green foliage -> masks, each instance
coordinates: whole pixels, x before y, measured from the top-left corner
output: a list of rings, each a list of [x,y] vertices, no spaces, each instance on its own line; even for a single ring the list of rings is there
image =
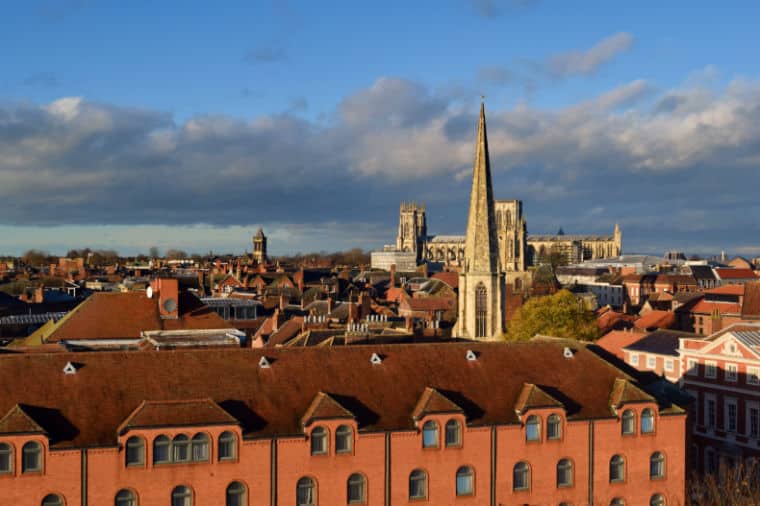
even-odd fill
[[[538,334],[589,341],[599,338],[599,331],[594,313],[585,309],[582,302],[578,301],[574,295],[566,290],[560,290],[554,295],[530,298],[517,312],[508,325],[508,330],[504,337],[508,340],[521,341],[528,340]]]

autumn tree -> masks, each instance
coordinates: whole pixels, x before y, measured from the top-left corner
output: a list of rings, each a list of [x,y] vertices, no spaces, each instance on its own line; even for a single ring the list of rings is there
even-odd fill
[[[531,298],[521,307],[516,311],[514,318],[508,323],[508,331],[504,336],[506,340],[521,341],[528,340],[538,334],[589,341],[595,340],[600,336],[594,313],[585,309],[582,303],[570,292],[566,290],[561,290],[552,295]]]

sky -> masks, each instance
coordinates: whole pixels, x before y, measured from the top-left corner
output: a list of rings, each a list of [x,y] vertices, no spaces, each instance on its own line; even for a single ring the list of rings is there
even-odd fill
[[[616,222],[622,227],[624,252],[660,253],[674,248],[690,253],[760,255],[760,36],[760,2],[499,0],[341,1],[181,1],[31,0],[0,4],[0,254],[20,254],[33,247],[61,254],[74,247],[111,248],[125,254],[145,253],[152,246],[204,253],[251,251],[250,235],[263,226],[271,254],[381,247],[395,241],[400,201],[426,203],[430,234],[464,234],[479,103],[485,97],[495,198],[523,200],[529,233],[611,233]]]

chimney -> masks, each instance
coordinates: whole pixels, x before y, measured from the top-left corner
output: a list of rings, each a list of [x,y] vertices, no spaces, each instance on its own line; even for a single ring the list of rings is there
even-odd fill
[[[359,318],[362,319],[367,317],[371,312],[371,298],[366,292],[361,292],[359,296]]]
[[[40,286],[35,289],[33,302],[39,304],[43,302],[44,300],[44,286]]]
[[[275,308],[274,312],[272,316],[272,331],[274,332],[278,330],[284,321],[284,316],[279,308]]]
[[[356,303],[351,301],[347,303],[349,304],[348,308],[348,316],[347,321],[350,323],[356,322],[358,319],[358,308]]]
[[[160,278],[151,283],[154,292],[158,292],[158,299],[160,317],[163,319],[179,319],[179,309],[178,294],[179,296],[178,280],[170,278]]]
[[[422,264],[422,277],[427,278],[428,276],[428,266],[427,262],[426,262]]]
[[[279,298],[279,309],[282,311],[284,311],[286,307],[288,301],[286,301],[286,298],[284,294],[281,294]]]
[[[407,315],[405,318],[405,327],[408,332],[413,332],[413,320],[411,316]]]
[[[328,297],[327,300],[327,315],[329,316],[332,314],[333,310],[333,301],[332,297]]]
[[[396,265],[395,263],[390,266],[390,288],[395,288],[396,269],[397,269]]]
[[[297,282],[298,288],[301,293],[303,293],[304,287],[304,270],[302,267],[301,269],[297,275]]]

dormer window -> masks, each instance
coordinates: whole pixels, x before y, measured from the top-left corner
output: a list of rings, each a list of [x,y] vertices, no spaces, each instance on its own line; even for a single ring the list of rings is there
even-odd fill
[[[642,411],[641,418],[641,432],[647,434],[654,432],[654,415],[652,409],[647,408]]]
[[[221,434],[219,438],[218,457],[220,461],[227,460],[234,460],[236,457],[236,445],[237,439],[235,434],[228,431],[226,431]]]
[[[142,466],[144,463],[144,442],[142,438],[137,436],[132,436],[126,441],[125,456],[125,464],[128,466]]]
[[[423,448],[438,448],[438,425],[434,420],[429,420],[423,424],[423,429],[422,433],[423,439]]]
[[[446,424],[445,429],[445,447],[457,447],[461,446],[462,442],[461,431],[461,426],[458,420],[454,419],[450,419]]]
[[[557,440],[561,439],[561,417],[556,414],[551,414],[547,420],[547,440]]]
[[[192,460],[198,462],[206,462],[209,458],[209,437],[204,433],[198,433],[193,436],[191,445],[192,451]]]
[[[623,413],[622,418],[622,422],[621,431],[623,435],[631,435],[635,434],[635,424],[636,426],[635,418],[636,420],[635,414],[633,410],[627,409]]]
[[[173,456],[173,462],[186,462],[190,460],[190,444],[188,436],[180,434],[174,437],[172,444]]]
[[[532,415],[527,418],[526,425],[526,441],[540,441],[541,437],[540,430],[541,422],[539,417],[535,415]]]
[[[326,429],[321,426],[317,426],[311,433],[311,455],[322,455],[327,454],[328,450],[328,434]]]
[[[346,425],[341,425],[336,429],[335,442],[335,449],[336,453],[351,453],[352,449],[353,435],[353,431],[351,427]]]
[[[170,453],[171,443],[168,437],[164,435],[160,435],[154,439],[153,446],[153,463],[156,464],[166,463],[170,462]]]
[[[5,443],[0,443],[0,474],[4,474],[11,473],[13,468],[12,466],[13,462],[13,448],[9,444]]]
[[[42,446],[37,442],[32,441],[25,444],[22,449],[22,473],[38,472],[42,471]]]

